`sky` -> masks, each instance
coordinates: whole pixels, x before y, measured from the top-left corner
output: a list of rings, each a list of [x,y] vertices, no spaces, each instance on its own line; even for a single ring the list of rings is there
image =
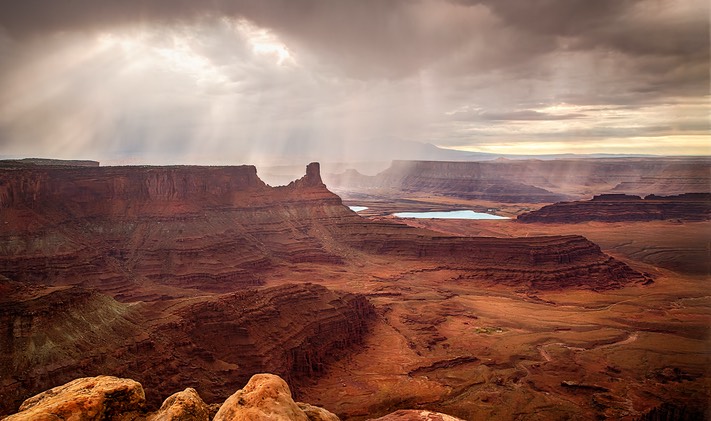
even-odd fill
[[[94,159],[109,163],[150,163],[241,164],[295,159],[350,160],[392,158],[417,142],[455,150],[511,154],[598,153],[626,154],[711,155],[710,119],[709,4],[707,0],[77,0],[0,0],[0,156]]]

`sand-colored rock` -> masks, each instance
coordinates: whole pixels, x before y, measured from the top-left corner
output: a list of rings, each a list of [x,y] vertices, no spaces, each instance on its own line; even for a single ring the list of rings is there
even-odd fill
[[[424,410],[400,410],[395,412],[371,421],[464,421],[458,418],[444,414],[432,412]]]
[[[323,408],[300,402],[297,402],[297,406],[305,413],[310,421],[339,421],[338,416]]]
[[[290,390],[286,382],[279,377],[271,374],[255,374],[244,388],[239,390],[227,399],[215,416],[214,421],[307,421],[311,419],[302,408],[297,405],[292,398]]]
[[[161,407],[156,413],[152,414],[148,417],[148,421],[208,421],[210,418],[210,411],[207,405],[193,388],[187,388],[183,391],[177,392],[166,399]]]
[[[99,376],[87,378],[79,378],[64,385],[53,388],[28,399],[20,406],[18,413],[5,418],[6,421],[22,421],[26,420],[41,421],[69,420],[76,421],[103,420],[131,420],[137,417],[145,402],[145,396],[141,384],[129,379],[122,379],[111,376]]]

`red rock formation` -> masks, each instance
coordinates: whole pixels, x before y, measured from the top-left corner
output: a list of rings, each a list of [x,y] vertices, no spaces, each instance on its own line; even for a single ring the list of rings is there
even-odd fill
[[[711,218],[711,193],[690,193],[667,197],[651,195],[643,199],[641,197],[621,194],[611,194],[595,196],[591,201],[564,202],[546,206],[538,210],[518,215],[517,220],[523,222],[572,223],[588,221],[618,222],[623,221],[678,220],[693,221],[703,221]]]
[[[245,421],[260,420],[289,421],[339,421],[338,417],[324,409],[310,406],[305,407],[311,412],[311,417],[293,400],[289,387],[284,380],[272,374],[255,374],[244,387],[236,392],[226,400],[217,413],[214,419],[216,421]]]
[[[517,238],[465,237],[442,236],[426,230],[422,230],[386,221],[370,221],[362,223],[368,225],[366,229],[360,226],[344,225],[340,228],[349,234],[342,239],[350,246],[373,254],[397,256],[404,259],[427,260],[444,264],[448,267],[468,270],[467,282],[489,282],[536,289],[556,289],[570,287],[597,289],[615,288],[629,282],[648,282],[648,278],[602,252],[599,246],[583,237],[578,235]]]
[[[6,296],[0,304],[0,397],[0,413],[8,410],[30,394],[86,374],[86,369],[93,370],[93,366],[110,363],[116,350],[130,347],[132,340],[141,330],[131,319],[132,310],[128,306],[121,304],[106,296],[74,287],[49,292],[27,291]]]
[[[175,314],[179,319],[156,329],[156,336],[170,337],[175,345],[165,370],[171,370],[172,361],[202,361],[202,367],[178,371],[182,374],[191,374],[195,387],[211,402],[223,399],[257,372],[271,372],[282,376],[295,386],[305,379],[316,377],[325,371],[327,363],[361,342],[375,316],[374,307],[362,296],[333,292],[322,286],[311,284],[290,285],[252,290],[226,295],[217,300],[211,300],[184,307]],[[216,379],[211,370],[222,367]],[[146,385],[153,386],[152,380],[142,380]],[[154,386],[165,388],[165,384],[159,383]]]
[[[158,411],[147,417],[147,421],[209,421],[211,417],[209,408],[195,390],[187,387],[184,391],[178,392],[172,395],[165,400]]]
[[[145,402],[145,396],[141,384],[129,379],[121,379],[109,376],[101,376],[93,378],[80,378],[37,395],[26,400],[19,408],[19,412],[4,419],[8,421],[45,420],[75,420],[79,421],[100,420],[130,420],[138,418]]]
[[[0,305],[0,413],[13,409],[23,399],[31,394],[76,377],[105,373],[134,378],[160,393],[148,396],[148,405],[155,407],[169,394],[192,386],[211,402],[221,401],[256,373],[268,370],[280,374],[297,385],[306,378],[313,378],[323,373],[328,363],[344,354],[363,339],[375,314],[372,306],[363,296],[331,291],[319,285],[301,284],[249,290],[215,297],[192,298],[190,304],[175,303],[175,310],[156,312],[163,306],[159,302],[137,306],[119,303],[104,295],[74,287],[35,297],[16,297]]]
[[[494,161],[469,162],[394,161],[390,168],[374,176],[365,176],[354,171],[331,175],[326,178],[327,183],[348,199],[364,193],[385,199],[400,192],[455,196],[470,199],[481,199],[501,202],[530,203],[553,202],[564,200],[565,196],[583,197],[604,192],[614,192],[646,195],[654,193],[668,195],[689,192],[707,192],[711,181],[711,161],[706,158],[691,157],[687,158],[646,158],[519,160],[498,159]]]
[[[340,258],[326,250],[319,240],[308,233],[314,222],[331,219],[334,208],[337,215],[348,214],[338,197],[329,192],[321,182],[317,164],[312,164],[304,178],[284,187],[271,188],[258,179],[255,167],[119,167],[97,168],[22,168],[0,172],[0,222],[5,226],[0,235],[0,274],[17,281],[62,284],[82,283],[124,299],[151,299],[156,297],[136,296],[136,284],[157,284],[214,291],[224,291],[261,284],[259,271],[284,262],[339,262]]]
[[[598,247],[581,237],[506,239],[445,237],[388,221],[375,222],[359,217],[341,204],[340,198],[327,190],[319,175],[318,164],[310,164],[306,176],[286,186],[271,188],[258,179],[255,167],[139,167],[18,169],[0,172],[0,213],[5,229],[0,235],[0,275],[16,281],[58,284],[82,284],[108,293],[121,300],[154,300],[167,293],[189,295],[191,288],[222,293],[260,284],[263,270],[290,263],[317,262],[338,264],[347,258],[349,248],[371,253],[440,261],[472,270],[472,278],[545,288],[573,285],[592,288],[609,287],[640,278],[627,267],[603,254]],[[158,294],[149,285],[174,287]],[[449,163],[455,173],[460,165]]]
[[[39,394],[26,400],[21,406],[18,413],[4,419],[10,421],[51,420],[65,420],[88,421],[92,420],[123,421],[143,420],[154,421],[209,421],[209,408],[194,389],[188,388],[172,395],[165,401],[159,410],[153,413],[145,413],[145,394],[141,384],[131,379],[124,379],[111,376],[98,376],[78,379]],[[233,394],[221,405],[213,420],[236,421],[242,420],[247,421],[269,420],[278,421],[339,421],[338,417],[325,409],[294,401],[288,385],[284,380],[273,374],[255,374],[244,387]]]
[[[352,172],[339,176],[328,177],[335,187],[347,190],[379,189],[394,192],[415,193],[425,193],[471,199],[480,199],[504,202],[526,202],[533,203],[563,200],[565,196],[553,193],[542,188],[524,183],[517,179],[490,170],[494,164],[481,162],[400,161],[393,161],[391,167],[374,177],[361,176]]]
[[[370,221],[350,211],[321,181],[317,165],[310,164],[305,177],[286,186],[271,188],[257,178],[255,167],[198,167],[18,168],[0,171],[0,290],[15,290],[20,284],[24,295],[2,303],[0,332],[4,341],[0,381],[3,410],[28,394],[79,376],[105,373],[132,377],[165,395],[147,399],[154,408],[167,395],[191,386],[212,402],[223,399],[256,372],[269,371],[282,375],[298,387],[301,380],[321,373],[330,359],[361,341],[374,310],[365,298],[310,285],[258,288],[265,269],[307,263],[333,264],[374,255],[427,262],[467,272],[457,282],[492,282],[536,289],[574,286],[595,289],[616,287],[628,282],[644,280],[643,276],[601,252],[598,246],[577,235],[518,239],[448,237],[389,221]],[[108,295],[87,291],[87,285]],[[50,285],[44,292],[39,284]]]

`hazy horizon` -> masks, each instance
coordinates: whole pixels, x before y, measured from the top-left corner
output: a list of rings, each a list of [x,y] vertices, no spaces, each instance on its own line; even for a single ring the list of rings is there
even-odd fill
[[[360,1],[221,0],[210,2],[130,0],[121,3],[83,0],[64,5],[31,0],[6,6],[0,19],[0,156],[98,160],[103,163],[208,164],[288,164],[314,160],[340,162],[458,156],[454,151],[510,155],[601,154],[677,156],[711,156],[709,89],[709,3],[702,0],[540,0],[528,2],[482,0]]]

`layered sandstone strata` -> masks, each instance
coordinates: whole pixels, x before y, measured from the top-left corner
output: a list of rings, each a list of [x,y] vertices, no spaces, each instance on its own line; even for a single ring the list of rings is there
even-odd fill
[[[363,296],[331,291],[322,286],[307,284],[289,284],[277,287],[253,289],[226,295],[196,297],[186,302],[179,301],[131,305],[120,303],[102,294],[73,287],[38,296],[14,297],[0,304],[1,357],[0,362],[0,413],[14,409],[19,402],[31,394],[79,376],[91,376],[105,373],[134,378],[159,393],[148,397],[149,406],[154,407],[169,394],[190,386],[211,402],[223,400],[256,373],[266,371],[278,373],[297,385],[306,378],[312,379],[323,373],[328,363],[341,356],[361,342],[375,316],[373,307]]]
[[[190,296],[194,290],[225,292],[262,284],[265,271],[291,264],[320,263],[337,265],[353,258],[354,252],[435,261],[471,270],[472,279],[545,288],[576,286],[587,288],[610,288],[641,277],[637,273],[601,252],[597,246],[582,237],[570,236],[510,239],[447,237],[390,221],[364,219],[349,210],[321,181],[318,164],[310,164],[304,177],[286,186],[270,187],[257,178],[255,167],[153,167],[41,168],[8,170],[0,173],[0,217],[5,228],[0,235],[0,275],[23,283],[78,284],[98,289],[124,301],[160,299],[164,296]]]
[[[545,206],[538,210],[518,215],[517,220],[523,222],[572,223],[590,221],[615,222],[628,221],[674,220],[689,221],[703,221],[711,218],[711,193],[689,193],[675,196],[662,196],[650,195],[644,198],[638,196],[619,194],[609,194],[596,196],[587,201],[563,202]]]
[[[538,203],[562,201],[566,197],[583,197],[604,192],[611,192],[641,195],[658,194],[670,195],[691,192],[707,192],[711,178],[711,160],[702,157],[674,158],[561,159],[549,160],[528,159],[524,160],[498,159],[494,161],[476,162],[408,161],[394,161],[389,168],[374,176],[367,176],[352,170],[339,174],[328,175],[327,182],[348,198],[355,198],[363,194],[373,197],[386,197],[399,194],[426,193],[432,195],[442,195],[507,203]]]
[[[493,163],[475,162],[404,161],[394,161],[389,168],[375,176],[364,176],[352,171],[339,175],[330,176],[329,179],[338,189],[369,192],[373,190],[407,193],[423,193],[471,199],[479,199],[503,202],[526,202],[531,203],[552,202],[564,199],[564,195],[556,194],[496,171],[491,171]]]
[[[0,236],[0,273],[10,279],[27,283],[80,284],[99,289],[126,301],[137,299],[149,300],[160,297],[147,295],[141,285],[158,285],[218,292],[262,284],[261,271],[279,264],[301,262],[339,262],[340,258],[324,248],[323,242],[309,231],[314,227],[335,217],[353,216],[321,182],[317,164],[311,164],[303,178],[287,186],[271,188],[259,179],[253,166],[229,167],[119,167],[75,168],[53,167],[11,169],[0,172],[0,222],[3,226]]]
[[[298,388],[299,381],[321,374],[330,360],[361,342],[375,309],[360,295],[329,291],[324,287],[305,284],[263,288],[264,277],[279,269],[281,275],[316,264],[336,268],[365,263],[374,258],[453,269],[462,274],[455,282],[502,283],[524,289],[553,289],[571,287],[604,290],[647,278],[602,252],[597,246],[579,235],[512,239],[445,236],[391,221],[364,219],[348,209],[321,181],[318,164],[310,164],[304,177],[286,186],[270,187],[257,178],[255,167],[22,167],[0,171],[0,290],[13,295],[4,304],[1,330],[5,345],[0,376],[3,411],[16,404],[25,396],[83,375],[112,374],[134,378],[165,395],[147,399],[156,408],[161,398],[190,386],[211,402],[223,399],[256,372],[269,371],[282,375]]]

